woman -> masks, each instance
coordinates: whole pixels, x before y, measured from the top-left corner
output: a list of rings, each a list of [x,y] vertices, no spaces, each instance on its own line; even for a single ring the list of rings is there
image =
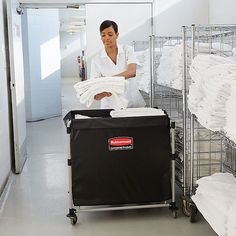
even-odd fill
[[[134,77],[136,76],[136,65],[137,61],[134,53],[131,47],[125,45],[121,45],[117,44],[117,40],[119,35],[118,28],[117,24],[113,21],[107,20],[100,25],[100,33],[101,39],[104,45],[103,50],[94,57],[91,64],[91,72],[90,77],[94,78],[110,76],[122,76],[126,79],[128,79],[129,85],[126,93],[126,97],[128,100],[128,107],[144,107],[145,103],[139,91]],[[106,97],[113,95],[110,93],[105,91],[94,96],[95,100],[101,100],[101,108],[107,108]]]

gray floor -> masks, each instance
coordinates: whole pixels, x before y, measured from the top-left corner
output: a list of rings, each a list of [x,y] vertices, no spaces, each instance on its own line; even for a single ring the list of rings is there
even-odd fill
[[[208,236],[217,236],[200,214],[198,214],[196,223],[190,223],[188,218],[179,211],[179,217],[176,219],[172,218],[171,212],[166,208],[134,210],[129,210],[102,212],[81,213],[79,217],[79,224],[72,226],[69,221],[65,216],[68,211],[68,195],[67,197],[68,182],[65,131],[61,116],[42,121],[28,124],[28,159],[22,174],[13,176],[10,190],[7,194],[7,198],[0,212],[0,236],[13,236],[17,235],[28,236],[50,236],[48,235],[63,236],[77,235],[86,236],[122,236],[149,236],[153,235],[157,236],[197,236],[201,235]],[[76,109],[81,107],[75,99],[72,83],[64,83],[62,89],[63,112],[64,114],[71,109]]]

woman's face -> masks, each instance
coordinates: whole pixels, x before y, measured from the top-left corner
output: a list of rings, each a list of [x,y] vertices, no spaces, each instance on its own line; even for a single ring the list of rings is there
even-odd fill
[[[119,34],[118,31],[116,34],[112,26],[109,27],[105,29],[100,33],[101,37],[101,39],[105,47],[107,47],[107,48],[116,46],[116,42]]]

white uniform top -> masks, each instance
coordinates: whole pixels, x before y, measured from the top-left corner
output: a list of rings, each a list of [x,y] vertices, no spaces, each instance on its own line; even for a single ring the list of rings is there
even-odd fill
[[[91,66],[91,71],[90,76],[91,78],[108,77],[121,73],[127,70],[127,65],[133,63],[137,64],[137,60],[133,50],[132,47],[125,45],[117,45],[118,47],[117,63],[115,64],[106,53],[105,48],[92,59]],[[128,107],[141,107],[145,106],[145,103],[138,89],[138,87],[136,83],[135,77],[133,78],[129,78],[128,81],[129,83],[127,91],[125,95],[125,96],[128,100]],[[103,98],[101,102],[101,108],[108,108],[107,105],[106,98]]]

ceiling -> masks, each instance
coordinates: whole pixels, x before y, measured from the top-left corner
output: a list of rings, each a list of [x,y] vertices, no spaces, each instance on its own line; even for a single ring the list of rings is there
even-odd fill
[[[79,5],[81,6],[77,9],[67,8],[69,9],[59,9],[60,25],[60,31],[62,32],[66,32],[70,34],[73,34],[84,31],[85,29],[86,21],[85,23],[86,15],[86,10],[85,5]]]

